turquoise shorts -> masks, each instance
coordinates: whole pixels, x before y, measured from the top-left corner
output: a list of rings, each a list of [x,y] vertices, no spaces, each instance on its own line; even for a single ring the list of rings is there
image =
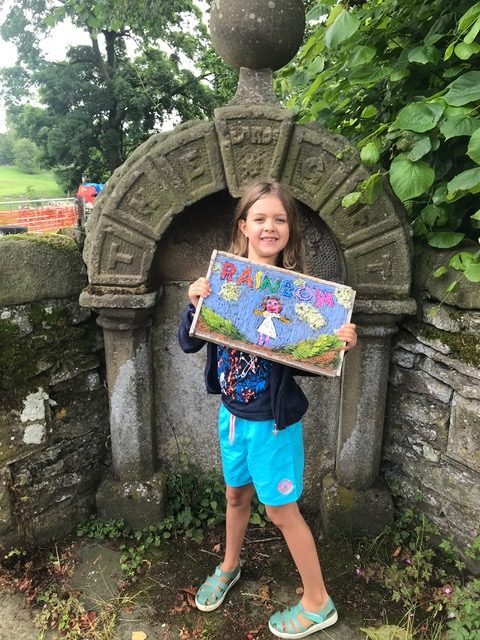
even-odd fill
[[[237,417],[230,413],[222,403],[219,412],[219,435],[224,477],[226,484],[232,487],[237,487],[253,483],[260,501],[267,506],[278,506],[296,501],[301,495],[303,487],[304,456],[302,422],[300,421],[276,432],[273,420],[253,421]]]

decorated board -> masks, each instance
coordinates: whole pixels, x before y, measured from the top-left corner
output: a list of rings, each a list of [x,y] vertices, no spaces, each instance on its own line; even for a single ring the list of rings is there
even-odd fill
[[[340,349],[345,345],[335,334],[335,330],[350,321],[355,293],[350,287],[280,268],[256,263],[225,252],[213,251],[207,275],[213,292],[206,298],[200,298],[192,324],[190,334],[218,344],[226,345],[261,357],[315,373],[331,376],[340,375],[344,352]]]

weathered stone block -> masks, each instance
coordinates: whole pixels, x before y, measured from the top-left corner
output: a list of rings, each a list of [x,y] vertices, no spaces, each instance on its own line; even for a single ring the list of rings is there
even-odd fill
[[[480,402],[475,400],[466,399],[455,392],[452,404],[452,411],[447,450],[447,455],[468,467],[480,474]]]
[[[166,477],[163,473],[157,472],[145,481],[120,482],[109,475],[105,477],[98,489],[96,497],[97,515],[103,519],[122,519],[130,526],[135,529],[142,529],[150,525],[158,524],[164,518],[166,505]]]
[[[480,312],[460,309],[446,304],[438,305],[425,301],[422,303],[422,312],[423,322],[430,324],[441,330],[457,333],[464,331],[475,334],[480,332]]]
[[[65,236],[54,234],[20,234],[0,237],[0,272],[2,276],[0,280],[0,305],[15,305],[50,298],[62,298],[72,295],[77,295],[86,284],[86,270],[79,250],[74,242]]]
[[[351,536],[376,536],[387,526],[393,522],[393,504],[391,496],[383,479],[379,478],[371,488],[361,490],[344,487],[329,473],[324,479],[322,485],[322,498],[321,509],[323,525],[328,534],[342,533]]]
[[[435,378],[422,371],[404,369],[397,366],[393,366],[390,375],[390,381],[396,386],[400,386],[412,391],[426,394],[447,404],[451,398],[453,391],[448,385],[444,384]]]
[[[467,398],[480,399],[480,385],[478,381],[469,376],[464,375],[447,365],[441,362],[437,362],[427,357],[420,357],[418,361],[418,367],[432,376],[445,383],[462,396]]]

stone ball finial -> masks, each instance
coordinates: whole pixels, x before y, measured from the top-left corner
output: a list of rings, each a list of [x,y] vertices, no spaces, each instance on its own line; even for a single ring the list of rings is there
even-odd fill
[[[279,69],[289,62],[295,55],[302,42],[305,28],[305,12],[303,0],[213,0],[211,7],[210,22],[211,39],[216,50],[225,61],[235,68],[264,69],[269,68],[273,70]]]

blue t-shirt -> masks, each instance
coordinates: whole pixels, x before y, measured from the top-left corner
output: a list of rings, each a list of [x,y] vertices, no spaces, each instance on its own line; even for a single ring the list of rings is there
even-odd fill
[[[271,404],[270,383],[271,362],[262,358],[225,346],[217,346],[218,360],[218,377],[222,393],[222,400],[224,404],[231,413],[239,417],[254,420],[269,420],[273,419]]]

